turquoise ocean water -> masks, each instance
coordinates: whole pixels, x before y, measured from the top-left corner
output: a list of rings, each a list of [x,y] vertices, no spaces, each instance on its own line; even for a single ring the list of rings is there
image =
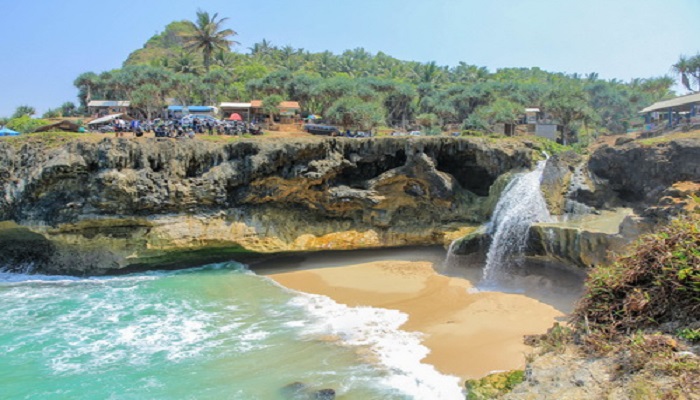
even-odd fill
[[[84,278],[0,273],[0,399],[289,399],[282,388],[294,382],[302,382],[309,393],[326,388],[334,389],[339,399],[464,399],[458,378],[440,374],[431,366],[419,362],[427,353],[418,335],[398,329],[407,316],[397,311],[369,308],[353,308],[338,304],[326,297],[292,292],[236,263],[226,263],[178,271],[142,273],[112,277]]]

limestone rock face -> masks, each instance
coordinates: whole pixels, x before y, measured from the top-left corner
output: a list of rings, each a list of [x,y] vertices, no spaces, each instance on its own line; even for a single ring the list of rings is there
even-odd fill
[[[652,145],[645,145],[634,142],[615,147],[603,146],[593,153],[588,164],[588,169],[600,180],[602,185],[606,186],[615,194],[617,198],[608,197],[602,200],[604,206],[616,205],[631,206],[642,209],[656,203],[663,195],[665,190],[676,182],[685,181],[700,181],[700,138],[687,138],[666,141]]]
[[[641,234],[647,232],[650,228],[649,224],[635,215],[631,209],[619,209],[612,211],[605,211],[583,217],[558,222],[536,223],[530,228],[528,242],[529,254],[537,256],[545,256],[556,259],[570,265],[575,265],[585,270],[594,266],[612,262],[616,255],[623,255],[626,247]]]
[[[14,252],[0,252],[0,265],[14,265],[21,262],[33,262],[40,269],[51,272],[92,273],[134,267],[185,265],[192,260],[232,258],[231,254],[410,245],[443,244],[451,234],[468,225],[484,222],[495,202],[493,184],[508,171],[530,168],[536,149],[518,142],[493,143],[478,138],[359,138],[291,139],[282,141],[244,140],[224,144],[193,140],[107,138],[97,143],[78,141],[54,149],[30,142],[18,149],[0,140],[0,221],[6,221],[0,246],[12,244]]]

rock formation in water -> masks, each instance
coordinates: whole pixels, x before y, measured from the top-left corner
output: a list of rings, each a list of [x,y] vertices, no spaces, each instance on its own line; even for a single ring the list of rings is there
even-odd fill
[[[496,181],[508,171],[530,168],[538,152],[536,143],[441,137],[437,138],[304,139],[266,140],[245,140],[224,144],[193,140],[148,139],[136,140],[106,138],[99,142],[77,141],[56,149],[30,142],[18,147],[0,140],[0,265],[31,265],[43,271],[69,273],[98,273],[117,269],[190,264],[239,257],[243,254],[309,250],[366,248],[387,246],[444,244],[463,227],[484,222],[498,197]]]
[[[613,147],[603,145],[586,158],[568,152],[550,158],[543,173],[541,187],[551,213],[557,217],[554,221],[533,224],[529,231],[527,256],[552,258],[584,268],[610,262],[616,254],[624,252],[628,244],[644,232],[678,214],[679,210],[687,210],[698,205],[693,199],[700,198],[700,138],[661,141],[654,144],[646,144],[635,141],[626,141]],[[485,252],[482,247],[490,242],[484,230],[473,232],[452,246],[457,254],[469,254],[468,261],[483,265]]]

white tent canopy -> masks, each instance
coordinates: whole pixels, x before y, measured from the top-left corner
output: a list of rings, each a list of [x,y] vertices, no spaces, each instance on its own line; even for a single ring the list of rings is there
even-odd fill
[[[119,114],[113,114],[98,118],[88,122],[88,125],[94,125],[106,123],[110,122],[115,119],[120,117],[124,114],[121,113],[117,113]]]
[[[250,102],[221,102],[219,106],[220,109],[228,108],[243,109],[252,107]]]

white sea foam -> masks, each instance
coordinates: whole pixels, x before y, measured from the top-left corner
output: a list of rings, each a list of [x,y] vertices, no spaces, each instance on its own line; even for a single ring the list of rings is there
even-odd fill
[[[52,343],[39,350],[48,367],[56,374],[76,374],[98,370],[109,370],[123,365],[146,366],[159,360],[176,362],[197,357],[203,354],[242,353],[266,347],[262,342],[270,335],[258,324],[240,321],[248,314],[235,313],[241,308],[232,304],[225,307],[228,312],[208,312],[221,304],[182,297],[158,290],[148,282],[160,279],[180,272],[156,272],[115,277],[82,278],[3,273],[0,289],[0,300],[8,306],[8,312],[0,316],[0,324],[12,324],[17,336],[2,348],[5,354],[27,351],[23,343]],[[42,323],[36,320],[38,315],[44,319]]]
[[[312,322],[306,324],[302,330],[303,334],[309,337],[337,337],[341,345],[362,347],[368,349],[371,354],[371,358],[384,372],[383,385],[407,396],[413,399],[464,399],[464,394],[460,386],[460,378],[439,373],[433,366],[420,362],[430,351],[421,344],[421,334],[398,329],[407,321],[408,316],[400,311],[368,307],[351,307],[340,304],[325,296],[301,293],[290,301],[290,305],[303,308],[310,315]]]

